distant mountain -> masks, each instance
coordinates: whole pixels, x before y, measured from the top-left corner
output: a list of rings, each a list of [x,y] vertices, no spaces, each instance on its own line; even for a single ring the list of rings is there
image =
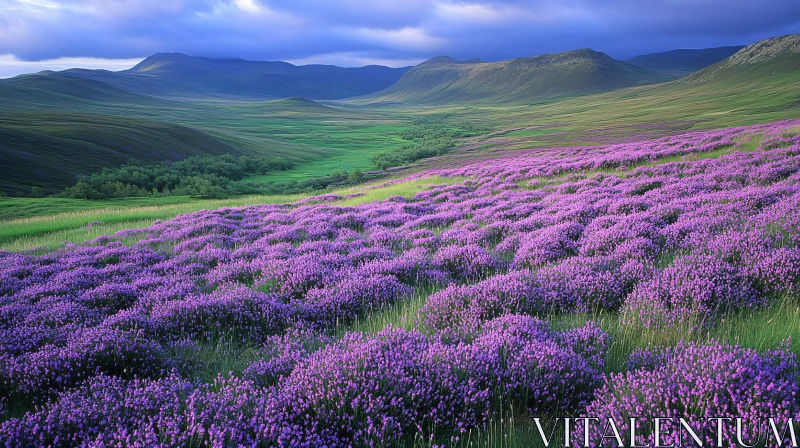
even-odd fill
[[[331,100],[363,95],[382,90],[399,80],[409,68],[392,68],[374,65],[357,68],[345,68],[328,65],[308,65],[298,66],[284,62],[265,62],[236,59],[215,59],[189,56],[177,53],[162,53],[149,57],[129,70],[114,72],[102,70],[72,69],[60,72],[67,75],[100,81],[130,92],[152,96],[182,98],[204,98],[273,99],[299,97],[317,100]]]
[[[748,80],[755,80],[765,77],[796,77],[800,70],[800,34],[792,34],[766,39],[745,47],[728,58],[718,63],[690,75],[680,80],[681,83],[723,82],[733,80],[743,81]]]
[[[745,46],[727,46],[722,47],[703,49],[680,49],[657,53],[641,55],[625,60],[625,62],[639,67],[656,70],[686,74],[694,72],[724,60],[743,48]]]
[[[607,55],[590,49],[572,51],[496,62],[460,61],[447,57],[437,57],[426,61],[411,69],[395,84],[387,89],[367,97],[366,101],[381,102],[399,102],[415,104],[436,104],[474,102],[532,103],[602,92],[633,86],[663,82],[674,78],[667,74],[639,67],[613,59]]]

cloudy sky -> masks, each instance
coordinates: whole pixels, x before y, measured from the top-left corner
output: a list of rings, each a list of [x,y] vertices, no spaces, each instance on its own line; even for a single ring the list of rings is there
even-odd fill
[[[376,64],[395,66],[410,65],[436,55],[494,60],[588,47],[620,58],[677,48],[699,48],[750,43],[771,36],[800,32],[800,0],[436,0],[0,0],[0,77],[40,70],[73,67],[123,69],[156,52],[179,52],[197,56],[242,58],[253,60],[285,60],[296,63],[325,63],[349,66]]]

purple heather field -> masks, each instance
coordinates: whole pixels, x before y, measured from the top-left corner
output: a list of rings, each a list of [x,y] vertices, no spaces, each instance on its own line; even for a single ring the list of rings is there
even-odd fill
[[[631,416],[673,416],[699,422],[708,417],[741,417],[747,420],[800,418],[798,361],[790,340],[764,351],[711,338],[634,348],[619,366],[609,364],[609,352],[621,343],[599,321],[611,317],[632,328],[690,334],[707,333],[744,313],[755,313],[800,296],[800,119],[731,129],[692,132],[653,140],[588,147],[542,149],[413,175],[466,178],[460,184],[435,186],[414,195],[353,206],[336,206],[337,195],[316,196],[300,202],[202,211],[45,253],[0,253],[0,440],[8,447],[47,446],[125,447],[234,446],[327,447],[456,445],[465,435],[490,430],[510,408],[520,417],[612,417],[623,424]],[[402,318],[369,332],[358,325],[393,314],[412,303],[416,306]],[[242,366],[219,364],[221,346],[230,349]],[[593,444],[610,444],[600,431],[592,431]]]

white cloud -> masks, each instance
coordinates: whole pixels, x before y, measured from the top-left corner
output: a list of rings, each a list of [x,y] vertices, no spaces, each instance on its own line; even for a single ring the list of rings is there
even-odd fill
[[[403,27],[405,28],[392,29],[361,28],[354,30],[352,34],[367,41],[387,46],[392,48],[406,50],[425,50],[429,51],[442,46],[447,42],[444,39],[428,34],[425,29],[416,27]]]
[[[9,54],[5,55],[0,55],[0,78],[7,78],[22,74],[40,72],[38,71],[49,70],[57,71],[72,68],[105,69],[115,71],[124,70],[132,67],[142,61],[143,58],[131,59],[110,59],[88,58],[62,58],[40,61],[26,61],[20,60],[12,55]]]
[[[502,7],[496,7],[492,5],[488,5],[476,3],[461,3],[444,2],[436,4],[437,13],[439,16],[451,21],[489,23],[495,23],[513,19],[513,13],[518,12],[516,8]]]
[[[250,12],[258,12],[262,9],[256,0],[235,0],[235,4],[241,9]]]

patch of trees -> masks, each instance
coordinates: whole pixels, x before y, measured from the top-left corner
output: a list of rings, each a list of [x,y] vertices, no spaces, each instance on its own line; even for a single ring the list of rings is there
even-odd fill
[[[90,199],[98,199],[128,197],[185,195],[201,197],[222,197],[239,194],[258,193],[254,191],[256,184],[242,181],[245,177],[293,168],[293,162],[245,156],[222,155],[211,157],[191,157],[180,161],[163,163],[154,165],[127,165],[115,168],[107,168],[80,181],[75,185],[64,190],[59,196],[66,197]]]
[[[291,169],[294,165],[290,162],[241,156],[223,155],[212,157],[195,157],[176,162],[142,166],[128,165],[116,168],[107,168],[80,181],[75,185],[64,190],[57,196],[84,199],[100,199],[134,197],[175,196],[189,196],[207,198],[219,198],[255,194],[298,194],[357,184],[382,177],[382,173],[366,172],[359,170],[336,172],[330,175],[300,181],[258,182],[246,180],[250,176]]]
[[[457,139],[479,135],[490,131],[488,127],[473,125],[468,123],[454,124],[449,122],[446,115],[439,114],[419,117],[414,117],[410,127],[402,133],[402,138],[411,142],[391,151],[380,153],[373,157],[373,162],[379,169],[384,170],[388,168],[405,165],[421,159],[442,155],[455,147]]]
[[[270,183],[258,185],[259,193],[272,195],[279,194],[295,194],[313,192],[333,188],[345,187],[358,184],[383,177],[386,173],[371,171],[363,172],[359,169],[355,169],[350,172],[347,171],[335,172],[327,176],[313,178],[301,181],[295,181],[297,180]]]

